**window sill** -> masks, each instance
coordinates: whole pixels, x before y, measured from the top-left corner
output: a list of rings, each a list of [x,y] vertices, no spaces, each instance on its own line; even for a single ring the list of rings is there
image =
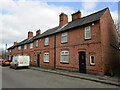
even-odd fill
[[[44,45],[44,47],[50,46],[48,45]]]
[[[65,44],[69,42],[61,42],[61,44]]]
[[[95,66],[95,64],[90,64],[90,66]]]
[[[45,63],[50,63],[48,62],[42,62]]]
[[[85,41],[90,40],[91,40],[91,38],[89,39],[84,39]]]
[[[64,62],[59,62],[62,64],[68,64],[70,63]]]

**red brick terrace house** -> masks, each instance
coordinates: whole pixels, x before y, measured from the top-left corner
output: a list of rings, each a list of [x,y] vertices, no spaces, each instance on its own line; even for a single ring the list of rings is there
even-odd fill
[[[8,49],[7,57],[10,59],[12,56],[17,55],[30,55],[31,63],[31,65],[39,67],[51,68],[56,69],[62,69],[66,70],[77,71],[81,73],[87,73],[98,74],[103,75],[107,73],[111,73],[114,68],[117,68],[118,64],[119,56],[118,51],[119,53],[118,42],[118,34],[116,29],[112,18],[110,12],[108,8],[106,8],[102,10],[89,15],[84,17],[81,17],[81,12],[79,11],[72,14],[72,21],[68,23],[68,18],[66,14],[62,13],[60,14],[59,19],[59,26],[53,28],[45,31],[45,32],[41,34],[40,30],[36,31],[36,35],[34,37],[32,32],[28,32],[28,38],[19,43],[15,42],[13,46],[9,48]]]

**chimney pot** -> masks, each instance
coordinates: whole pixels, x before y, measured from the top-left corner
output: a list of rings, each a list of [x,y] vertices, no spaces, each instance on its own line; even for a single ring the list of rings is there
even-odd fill
[[[41,30],[40,29],[36,31],[36,36],[41,34]]]
[[[28,39],[32,38],[33,36],[33,32],[29,31],[28,34]]]
[[[81,18],[81,13],[78,9],[78,11],[70,15],[72,15],[72,21],[76,20],[80,18]]]
[[[18,42],[14,42],[14,45],[18,44],[16,43]]]
[[[68,16],[66,14],[62,13],[59,15],[59,26],[61,27],[66,24],[68,23]]]

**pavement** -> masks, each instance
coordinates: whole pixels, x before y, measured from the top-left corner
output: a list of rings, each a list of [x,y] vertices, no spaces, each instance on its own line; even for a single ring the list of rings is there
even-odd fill
[[[116,76],[110,77],[112,76],[105,76],[97,75],[89,74],[85,74],[76,72],[61,70],[57,69],[55,70],[47,68],[36,67],[30,66],[30,69],[35,70],[46,72],[57,74],[67,76],[81,79],[93,81],[102,83],[106,84],[113,85],[120,87],[120,77]]]

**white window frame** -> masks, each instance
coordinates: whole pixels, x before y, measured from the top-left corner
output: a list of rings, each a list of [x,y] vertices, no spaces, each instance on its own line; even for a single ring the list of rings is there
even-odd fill
[[[65,50],[63,51],[61,51],[60,56],[60,62],[63,63],[69,63],[69,56],[69,51]],[[68,57],[68,60],[63,60],[61,59],[65,56],[68,56],[67,59]]]
[[[24,49],[27,49],[27,45],[24,45]]]
[[[65,43],[68,42],[68,34],[69,33],[65,32],[61,34],[61,43]]]
[[[90,57],[90,65],[95,65],[95,55],[91,55]],[[92,63],[92,58],[91,57],[94,57],[94,63]]]
[[[46,52],[44,54],[44,62],[49,62],[49,54],[50,53]]]
[[[89,26],[85,27],[85,39],[91,39],[91,28],[92,27]],[[87,34],[89,34],[89,38],[88,35]]]
[[[36,47],[38,47],[38,40],[36,40]]]
[[[21,50],[21,46],[18,46],[18,50]]]
[[[11,49],[8,51],[11,52]]]
[[[8,52],[7,48],[6,51],[7,52]]]
[[[30,43],[30,49],[34,48],[33,47],[33,43]]]
[[[49,45],[49,37],[46,37],[45,40],[45,45],[44,43],[45,46]]]

